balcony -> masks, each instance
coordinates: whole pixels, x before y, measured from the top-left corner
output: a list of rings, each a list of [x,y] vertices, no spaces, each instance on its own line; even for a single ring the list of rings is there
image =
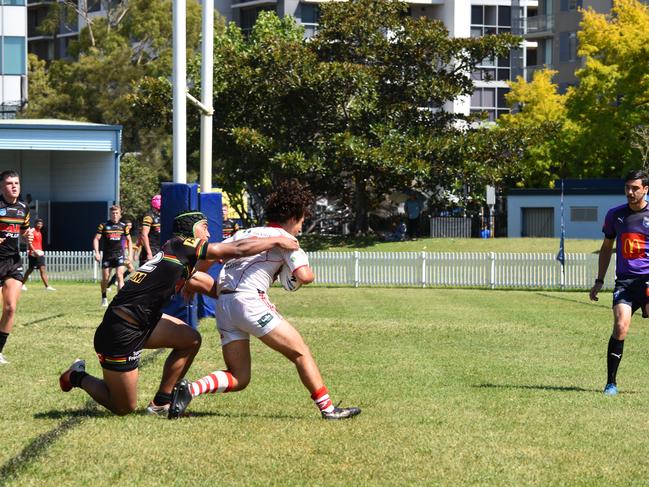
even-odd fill
[[[554,26],[554,15],[537,15],[539,16],[528,17],[524,19],[521,19],[525,24],[523,31],[526,35],[528,35],[552,33]]]

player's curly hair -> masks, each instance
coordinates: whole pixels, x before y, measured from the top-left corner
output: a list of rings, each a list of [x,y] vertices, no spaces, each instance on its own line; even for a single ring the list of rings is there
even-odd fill
[[[194,237],[194,225],[208,218],[201,212],[195,211],[190,212],[182,212],[177,215],[176,216],[173,221],[172,232],[175,235],[183,237]]]
[[[272,222],[283,223],[292,218],[297,219],[311,216],[311,207],[314,202],[314,197],[307,185],[292,179],[284,181],[268,196],[265,207],[266,211],[266,222]]]

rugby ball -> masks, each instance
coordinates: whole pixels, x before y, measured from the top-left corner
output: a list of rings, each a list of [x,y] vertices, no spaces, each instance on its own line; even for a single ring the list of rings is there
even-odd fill
[[[297,290],[301,287],[302,283],[294,276],[291,270],[288,265],[283,265],[280,271],[279,276],[279,280],[283,288],[287,291],[293,292]]]
[[[40,250],[36,250],[33,252],[37,255],[35,256],[39,256],[39,257],[44,255],[44,251]]]

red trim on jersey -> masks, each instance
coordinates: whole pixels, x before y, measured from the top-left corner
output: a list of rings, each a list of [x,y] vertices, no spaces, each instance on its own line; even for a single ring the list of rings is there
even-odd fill
[[[265,226],[273,228],[281,228],[283,227],[279,224],[275,222],[270,222]]]

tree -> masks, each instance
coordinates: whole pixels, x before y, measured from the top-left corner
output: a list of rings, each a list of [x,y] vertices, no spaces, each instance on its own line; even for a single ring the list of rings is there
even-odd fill
[[[126,154],[121,158],[120,169],[120,203],[123,210],[123,217],[129,219],[138,223],[150,208],[150,201],[152,196],[160,192],[160,188],[157,174],[149,169],[146,165],[142,164],[141,159],[135,154]]]

